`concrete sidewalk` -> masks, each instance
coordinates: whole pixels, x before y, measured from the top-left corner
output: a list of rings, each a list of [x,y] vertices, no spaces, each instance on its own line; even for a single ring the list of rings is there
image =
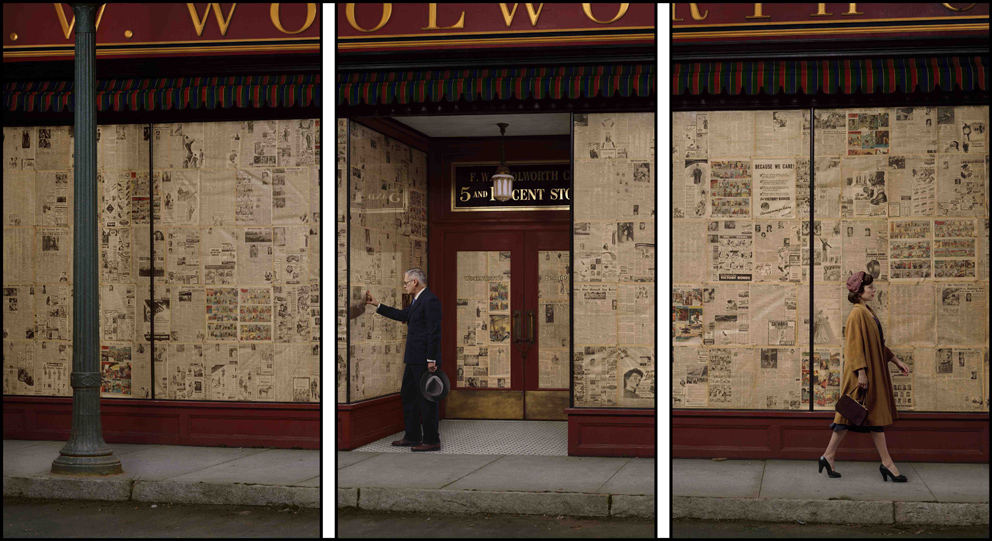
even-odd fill
[[[376,453],[338,451],[337,456],[337,507],[380,511],[433,512],[451,514],[541,514],[583,517],[624,517],[653,519],[655,515],[655,459],[503,455],[436,454],[428,453]]]
[[[3,440],[3,496],[8,497],[202,504],[245,505],[269,506],[286,505],[318,509],[320,502],[320,458],[317,450],[299,450],[122,444],[109,444],[122,462],[124,473],[116,476],[96,477],[54,475],[50,473],[51,465],[66,442]]]
[[[732,520],[850,524],[989,525],[989,464],[956,464],[896,462],[900,472],[909,479],[906,483],[883,482],[877,462],[836,462],[836,469],[843,477],[830,480],[825,472],[818,474],[816,461],[772,460],[728,460],[724,461],[679,459],[673,461],[673,519]]]

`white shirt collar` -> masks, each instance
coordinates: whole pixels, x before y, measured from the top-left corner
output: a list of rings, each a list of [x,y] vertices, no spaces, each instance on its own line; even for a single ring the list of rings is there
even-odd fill
[[[427,289],[425,288],[423,289],[415,295],[414,300],[415,302],[423,292],[424,291]]]

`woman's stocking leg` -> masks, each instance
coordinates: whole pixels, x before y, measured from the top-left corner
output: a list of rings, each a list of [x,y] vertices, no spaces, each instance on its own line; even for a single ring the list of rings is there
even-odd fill
[[[833,469],[834,467],[834,459],[837,450],[840,444],[847,434],[847,429],[842,431],[832,431],[832,436],[824,453],[823,456],[828,462]]]
[[[872,440],[880,456],[882,464],[895,476],[901,475],[894,464],[887,450],[886,440],[884,432],[871,432]]]

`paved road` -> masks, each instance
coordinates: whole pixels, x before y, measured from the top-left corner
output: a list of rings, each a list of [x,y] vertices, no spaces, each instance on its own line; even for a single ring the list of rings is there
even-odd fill
[[[320,533],[320,513],[318,509],[272,508],[240,506],[217,506],[158,504],[154,507],[149,503],[43,500],[3,498],[3,537],[41,537],[54,538],[77,537],[211,537],[215,538],[246,537],[270,538],[274,537],[317,538]]]
[[[934,527],[901,525],[897,526],[826,525],[820,524],[779,524],[752,522],[717,521],[674,521],[672,531],[672,538],[850,538],[914,538],[988,538],[990,529],[986,526],[962,527]]]
[[[563,538],[655,538],[655,521],[620,519],[592,519],[560,518],[553,516],[494,515],[468,515],[450,516],[435,514],[389,513],[339,509],[337,513],[337,536],[343,538],[369,538],[373,537],[398,538],[526,538],[530,537]]]

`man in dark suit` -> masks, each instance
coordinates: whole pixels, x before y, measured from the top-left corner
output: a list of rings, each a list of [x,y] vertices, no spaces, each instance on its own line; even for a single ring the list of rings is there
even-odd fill
[[[414,295],[413,302],[406,308],[401,310],[380,304],[367,291],[365,303],[377,305],[376,312],[388,318],[408,324],[407,339],[404,357],[405,368],[401,388],[401,394],[406,432],[403,439],[391,443],[395,446],[411,446],[413,452],[440,451],[438,403],[427,400],[420,391],[420,381],[426,371],[435,372],[441,364],[441,302],[432,292],[426,289],[427,275],[418,267],[405,272],[403,286],[406,293]],[[423,423],[423,433],[421,429],[421,419]]]

